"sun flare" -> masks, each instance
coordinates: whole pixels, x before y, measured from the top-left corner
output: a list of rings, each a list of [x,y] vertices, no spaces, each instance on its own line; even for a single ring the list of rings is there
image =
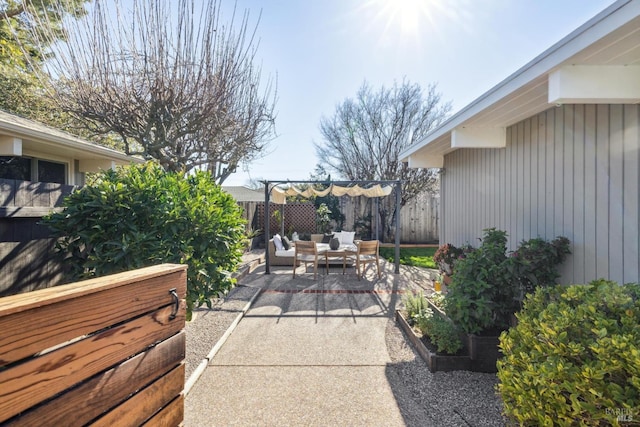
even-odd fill
[[[438,10],[442,8],[442,0],[370,0],[366,3],[370,8],[376,10],[376,20],[382,22],[386,33],[397,33],[403,36],[415,36],[427,25],[433,24],[434,14]]]

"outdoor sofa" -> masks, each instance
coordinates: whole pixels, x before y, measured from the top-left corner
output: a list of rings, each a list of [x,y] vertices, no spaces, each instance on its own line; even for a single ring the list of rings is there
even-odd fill
[[[270,239],[268,244],[269,256],[269,266],[286,266],[293,267],[293,261],[295,254],[295,250],[294,245],[287,250],[277,250],[273,239]],[[337,232],[335,236],[341,239],[341,249],[348,249],[355,252],[357,249],[354,242],[354,233],[345,232],[344,243],[342,243],[342,232]],[[329,248],[329,243],[322,243],[325,236],[322,234],[311,234],[310,239],[318,244],[318,248],[319,252],[323,252]],[[338,264],[342,265],[342,259],[338,258],[329,258],[329,264]],[[324,265],[324,255],[322,255],[323,263]],[[291,243],[295,245],[295,241]]]

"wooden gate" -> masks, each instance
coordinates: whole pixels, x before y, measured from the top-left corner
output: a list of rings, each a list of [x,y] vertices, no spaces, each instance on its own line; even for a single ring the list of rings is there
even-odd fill
[[[185,324],[186,266],[166,264],[2,298],[0,304],[0,424],[12,426],[75,425],[139,425],[143,424],[171,426],[178,425],[183,421],[184,405],[182,391],[184,386]]]

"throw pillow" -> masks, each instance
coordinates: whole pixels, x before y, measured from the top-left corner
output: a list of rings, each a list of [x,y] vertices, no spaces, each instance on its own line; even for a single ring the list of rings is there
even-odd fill
[[[282,239],[282,243],[285,250],[289,250],[291,248],[291,244],[287,236],[283,236]]]
[[[321,242],[322,243],[329,243],[332,237],[334,237],[333,233],[329,234],[324,234],[323,238]]]
[[[341,242],[341,244],[346,245],[352,245],[354,242],[355,232],[343,231],[342,231],[340,236]]]
[[[273,240],[276,250],[284,250],[284,246],[283,245],[282,240],[279,234],[275,234],[273,237]]]

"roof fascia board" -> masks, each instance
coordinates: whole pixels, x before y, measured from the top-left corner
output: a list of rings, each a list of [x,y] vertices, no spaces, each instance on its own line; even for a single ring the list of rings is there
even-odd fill
[[[604,65],[591,65],[577,66],[564,66],[549,74],[549,103],[560,104],[579,104],[586,103],[601,104],[634,103],[640,102],[640,66]]]
[[[64,132],[53,129],[51,134],[40,130],[32,129],[27,126],[17,123],[8,122],[0,120],[0,133],[7,133],[25,140],[29,139],[39,143],[50,144],[55,144],[75,150],[111,158],[130,163],[140,160],[132,157],[112,149],[87,142],[75,137],[71,135],[63,136],[59,134]]]
[[[494,104],[529,82],[561,65],[566,60],[611,32],[640,15],[640,0],[620,0],[605,9],[594,17],[566,36],[475,100],[455,114],[445,122],[418,142],[404,150],[399,157],[404,161],[413,153],[431,142],[442,137],[475,115]]]
[[[415,153],[408,157],[408,168],[444,168],[444,156],[440,155],[433,155],[421,153]]]
[[[0,135],[0,155],[5,156],[22,156],[22,139],[17,137]]]
[[[451,148],[502,148],[506,147],[506,127],[495,128],[464,127],[465,128],[456,128],[451,131]]]

